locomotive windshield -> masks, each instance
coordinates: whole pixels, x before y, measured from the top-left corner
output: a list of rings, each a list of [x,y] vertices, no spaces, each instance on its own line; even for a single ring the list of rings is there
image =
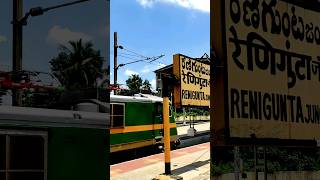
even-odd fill
[[[111,127],[124,127],[125,125],[125,115],[124,104],[110,104],[111,108]]]

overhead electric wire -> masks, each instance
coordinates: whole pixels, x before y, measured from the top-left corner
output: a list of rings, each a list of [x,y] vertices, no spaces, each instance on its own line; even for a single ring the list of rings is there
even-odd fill
[[[142,57],[140,55],[132,54],[119,52],[119,54],[131,56],[138,57]]]
[[[135,60],[127,63],[123,63],[119,64],[116,68],[117,69],[126,65],[135,63],[139,62],[144,61],[151,64],[155,64],[153,62],[163,57],[165,55],[156,56],[152,57],[148,57],[138,53],[134,51],[123,47],[124,46],[119,46],[120,49],[123,50],[127,51],[128,53],[119,52],[118,56],[128,59]],[[157,65],[159,65],[158,63]]]
[[[150,63],[155,61],[165,56],[163,55],[159,55],[161,56],[153,57],[154,59],[148,62]]]
[[[143,61],[145,60],[137,60],[135,61],[130,62],[123,64],[126,65],[138,62]]]
[[[153,62],[148,62],[151,64],[155,65],[159,65],[160,67],[160,62],[157,63]]]
[[[130,50],[126,48],[122,47],[123,50],[130,52],[144,58],[148,58],[149,57],[145,56],[133,51],[134,50]]]
[[[134,60],[144,60],[146,59],[136,58],[131,57],[120,55],[118,55],[118,56],[129,59]]]
[[[165,55],[162,55],[154,57],[148,57],[143,59],[139,59],[127,56],[121,55],[122,54],[118,55],[118,56],[129,59],[141,61],[146,61],[147,63],[151,63],[163,57]],[[151,61],[148,61],[149,60]]]
[[[117,68],[130,64],[137,63],[137,62],[146,61],[146,59],[139,59],[131,62],[120,64],[119,64]],[[146,62],[152,64],[153,64],[154,61],[164,56],[160,56],[158,57],[154,57],[154,60],[148,61]]]

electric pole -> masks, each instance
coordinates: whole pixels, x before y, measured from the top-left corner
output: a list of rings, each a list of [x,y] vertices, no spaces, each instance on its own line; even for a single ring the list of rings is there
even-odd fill
[[[88,1],[90,0],[79,0],[67,3],[49,7],[45,8],[39,7],[31,8],[24,16],[23,13],[23,0],[12,0],[13,4],[13,18],[12,23],[13,27],[12,38],[12,58],[13,82],[18,83],[20,76],[19,78],[19,73],[22,69],[22,47],[23,31],[22,27],[27,24],[27,20],[29,16],[38,16],[43,14],[48,11],[55,9],[72,5]],[[12,92],[12,105],[15,106],[21,106],[22,104],[22,91],[20,90],[13,89]]]
[[[118,45],[117,36],[117,32],[114,32],[114,86],[117,87],[117,72],[119,68],[129,64],[131,64],[143,61],[148,61],[148,63],[150,63],[154,61],[163,57],[165,55],[162,55],[154,57],[147,57],[134,52],[127,49],[120,45]],[[139,57],[144,59],[139,59],[131,62],[125,63],[120,63],[119,66],[117,62],[118,54],[118,48],[124,50],[126,50],[134,54],[134,55]],[[117,90],[114,90],[114,94],[116,95],[117,94]]]
[[[13,26],[13,35],[12,33],[13,38],[12,47],[13,47],[12,56],[13,76],[13,81],[16,82],[18,81],[18,72],[22,70],[22,24],[18,22],[23,16],[23,0],[13,0],[13,22],[12,20]],[[15,106],[21,106],[22,104],[22,95],[21,90],[17,90],[13,89],[12,92],[12,105]]]
[[[114,32],[114,86],[118,85],[117,84],[117,71],[118,67],[117,62],[117,51],[118,47],[117,42],[117,32]],[[114,94],[116,94],[116,90],[114,90]]]

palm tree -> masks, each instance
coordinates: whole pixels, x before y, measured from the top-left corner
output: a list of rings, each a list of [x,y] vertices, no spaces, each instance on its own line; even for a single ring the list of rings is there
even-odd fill
[[[130,76],[129,79],[126,80],[126,83],[129,89],[132,93],[138,93],[140,92],[140,88],[142,85],[142,80],[140,76],[136,74],[134,74]]]
[[[145,80],[142,85],[142,89],[141,87],[142,91],[142,93],[150,94],[151,92],[151,85],[149,81],[147,80]]]
[[[57,57],[53,58],[50,62],[51,66],[51,70],[54,76],[60,81],[61,85],[68,89],[75,89],[94,88],[98,85],[96,82],[97,78],[101,78],[105,72],[102,68],[103,62],[103,58],[100,54],[100,51],[94,49],[92,42],[87,42],[83,43],[81,38],[79,41],[69,41],[69,47],[61,45],[60,48],[60,52]]]

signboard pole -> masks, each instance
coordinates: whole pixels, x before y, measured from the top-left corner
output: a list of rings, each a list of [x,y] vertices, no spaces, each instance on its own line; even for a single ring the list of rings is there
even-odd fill
[[[258,180],[258,168],[257,170],[258,166],[257,168],[258,164],[257,150],[257,146],[255,144],[253,148],[254,148],[254,164],[255,176],[255,180]]]
[[[163,77],[162,82],[163,80],[163,89],[162,93],[163,101],[163,115],[164,133],[164,144],[165,162],[165,173],[166,175],[170,175],[171,173],[170,152],[170,129],[169,110],[169,94],[168,85],[168,81],[167,77]]]
[[[165,165],[165,173],[161,175],[154,179],[155,180],[169,179],[182,180],[183,178],[179,176],[172,175],[171,172],[171,168],[170,153],[171,149],[170,144],[171,140],[170,139],[170,128],[169,109],[169,101],[170,89],[171,89],[173,84],[174,84],[172,75],[165,74],[161,74],[162,86],[163,109],[163,117],[164,137],[164,145]]]
[[[240,160],[241,162],[240,157],[239,146],[234,146],[234,166],[235,180],[240,180]]]
[[[267,153],[266,155],[267,151],[266,153],[267,149],[267,148],[268,147],[264,146],[264,180],[267,180],[267,171],[268,173],[267,168]]]

